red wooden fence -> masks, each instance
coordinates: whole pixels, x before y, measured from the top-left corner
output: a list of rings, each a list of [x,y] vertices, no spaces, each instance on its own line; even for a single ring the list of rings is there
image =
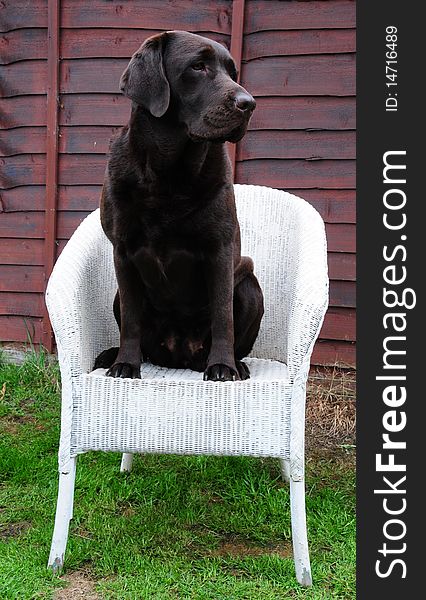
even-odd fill
[[[152,0],[91,0],[3,0],[0,4],[1,55],[0,212],[0,340],[22,342],[29,336],[50,348],[52,339],[42,295],[54,260],[84,215],[97,207],[111,135],[129,119],[129,101],[118,93],[118,80],[131,55],[147,36],[166,29],[182,29],[200,33],[226,44],[240,64],[240,82],[255,95],[258,104],[247,135],[233,150],[236,182],[260,184],[285,189],[304,197],[318,209],[326,223],[329,253],[330,305],[312,361],[317,364],[355,365],[355,4],[354,0],[304,1],[250,0],[175,0],[168,2]]]

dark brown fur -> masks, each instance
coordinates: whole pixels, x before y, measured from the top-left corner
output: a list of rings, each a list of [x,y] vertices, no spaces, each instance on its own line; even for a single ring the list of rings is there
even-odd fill
[[[233,191],[231,166],[224,142],[242,139],[255,104],[253,98],[236,81],[235,65],[228,51],[218,43],[187,32],[173,31],[150,37],[133,56],[119,83],[122,91],[133,100],[130,122],[124,127],[112,146],[104,184],[101,205],[102,227],[113,245],[118,290],[114,305],[114,313],[120,328],[120,347],[103,352],[96,360],[95,367],[109,367],[108,375],[115,377],[139,377],[141,360],[169,367],[185,367],[204,372],[204,379],[216,380],[244,379],[249,376],[248,368],[240,360],[250,352],[256,338],[263,313],[263,295],[253,271],[252,259],[240,255],[240,234]]]

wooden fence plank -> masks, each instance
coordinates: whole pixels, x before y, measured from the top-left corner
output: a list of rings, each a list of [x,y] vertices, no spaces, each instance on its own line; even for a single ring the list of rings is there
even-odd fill
[[[0,167],[3,171],[2,181],[0,183],[1,189],[6,189],[15,187],[21,185],[42,185],[45,183],[46,165],[45,155],[30,154],[28,155],[22,155],[0,158]]]
[[[0,64],[8,64],[16,61],[36,59],[45,59],[47,56],[47,30],[44,28],[25,28],[3,33],[0,38]]]
[[[60,181],[62,185],[72,185],[77,182],[81,185],[85,185],[102,184],[104,179],[106,164],[107,166],[107,157],[102,155],[89,154],[83,155],[63,155],[59,156],[59,165]]]
[[[337,280],[354,281],[356,280],[356,255],[352,253],[334,252],[328,251],[328,262],[329,278]]]
[[[23,126],[46,126],[46,95],[34,95],[32,96],[27,96],[7,98],[2,98],[2,127],[5,129],[22,127]]]
[[[356,283],[352,281],[340,281],[330,280],[329,301],[330,306],[338,307],[355,308],[356,306]]]
[[[230,22],[231,0],[217,0],[213,3],[207,2],[199,2],[195,5],[185,0],[174,0],[173,5],[155,0],[146,0],[142,3],[128,2],[118,4],[101,0],[93,0],[89,3],[85,0],[61,0],[62,15],[61,27],[90,27],[97,28],[101,27],[126,28],[130,23],[132,27],[144,29],[157,29],[160,24],[162,30],[181,29],[195,31],[207,31],[226,32],[230,31]],[[2,31],[28,27],[29,23],[33,27],[47,27],[47,0],[3,0]]]
[[[75,230],[82,221],[87,216],[88,212],[66,212],[62,211],[58,213],[58,239],[69,239]]]
[[[99,207],[102,189],[102,185],[83,186],[63,185],[59,187],[59,198],[58,205],[60,211],[92,211]]]
[[[31,341],[36,344],[42,343],[42,319],[38,318],[17,316],[0,316],[0,330],[2,333],[2,342],[20,342],[27,343]]]
[[[61,126],[69,125],[72,126],[80,125],[95,126],[124,126],[130,118],[131,102],[121,94],[116,94],[76,94],[62,95],[59,116]]]
[[[356,23],[356,3],[352,0],[340,0],[297,2],[271,2],[267,0],[249,0],[247,4],[247,9],[245,23],[245,34],[261,30],[276,30],[334,28],[354,28]]]
[[[111,140],[119,133],[121,127],[85,126],[79,126],[75,127],[61,127],[59,141],[59,149],[61,153],[78,154],[88,153],[97,154],[104,154],[109,152]]]
[[[174,0],[172,4],[153,0],[145,0],[141,2],[124,2],[118,3],[99,0],[93,0],[89,3],[85,0],[62,0],[62,16],[61,27],[66,28],[75,28],[86,27],[101,28],[105,27],[118,28],[127,28],[130,24],[132,28],[151,29],[156,29],[160,26],[163,31],[176,29],[194,31],[230,32],[231,0],[217,0],[213,3],[209,2],[199,2],[195,3],[184,0]]]
[[[2,0],[1,9],[2,9],[0,31],[8,31],[19,28],[25,28],[29,26],[47,28],[47,0]]]
[[[320,161],[294,160],[284,160],[271,159],[267,160],[250,160],[237,163],[236,172],[236,183],[254,184],[286,189],[293,188],[310,188],[314,187],[332,189],[355,189],[356,168],[355,161],[347,160],[324,160]]]
[[[47,60],[26,60],[3,66],[0,72],[0,97],[4,98],[22,95],[41,94],[45,94],[47,90]]]
[[[338,54],[355,52],[356,46],[356,29],[316,29],[306,30],[302,29],[289,31],[260,31],[245,36],[243,58],[244,62],[262,57],[279,56],[326,54]]]
[[[354,342],[348,342],[324,340],[319,339],[315,344],[311,360],[311,364],[315,365],[334,366],[356,368],[356,346]]]
[[[306,131],[294,130],[290,131],[282,130],[275,131],[265,130],[258,131],[254,130],[247,133],[238,145],[237,154],[237,160],[244,160],[266,158],[279,158],[284,159],[288,158],[319,159],[356,159],[356,133],[352,131],[340,131],[336,132],[326,131]]]
[[[0,315],[16,315],[36,317],[42,317],[45,309],[44,295],[39,293],[15,292],[0,292]]]
[[[356,341],[356,311],[351,308],[330,307],[327,311],[322,328],[319,335],[320,339],[326,339],[350,341]]]
[[[356,253],[356,227],[354,224],[332,223],[325,223],[328,252]]]
[[[0,158],[0,167],[3,171],[2,181],[0,183],[1,189],[6,188],[11,188],[22,185],[44,185],[46,176],[46,160],[45,155],[34,154],[16,155],[15,156]]]
[[[326,55],[282,57],[271,57],[254,60],[243,65],[241,79],[244,86],[253,96],[324,96],[351,96],[355,94],[355,75],[356,71],[355,54],[343,54],[341,55]]]
[[[337,190],[319,189],[291,189],[286,190],[306,200],[318,210],[325,222],[332,223],[356,223],[356,194],[355,190],[349,190],[341,189]]]
[[[95,28],[63,29],[61,33],[61,54],[62,58],[103,58],[106,56],[116,58],[129,58],[147,38],[161,31],[157,29],[146,30],[127,27],[122,29],[112,28]],[[228,47],[230,43],[230,35],[223,33],[204,31],[193,31],[193,32],[218,42]]]
[[[99,58],[93,59],[65,60],[61,61],[61,80],[60,93],[117,93],[119,90],[119,82],[122,74],[128,63],[128,59],[122,59]]]
[[[256,98],[257,105],[249,125],[250,130],[257,129],[278,130],[299,129],[309,129],[352,130],[356,128],[356,102],[354,97],[314,97],[264,97]]]
[[[44,210],[45,196],[45,185],[28,185],[1,191],[0,202],[0,212],[35,211],[39,211]]]
[[[46,127],[20,127],[13,129],[8,129],[0,130],[0,156],[9,156],[28,153],[33,154],[45,154],[46,150]]]
[[[40,266],[6,265],[0,264],[0,292],[44,292],[44,268]]]
[[[24,212],[2,213],[0,221],[0,238],[14,238],[37,239],[44,239],[44,211],[39,212]]]
[[[0,238],[0,254],[3,265],[32,265],[43,266],[43,250],[44,242],[40,239],[24,239]]]

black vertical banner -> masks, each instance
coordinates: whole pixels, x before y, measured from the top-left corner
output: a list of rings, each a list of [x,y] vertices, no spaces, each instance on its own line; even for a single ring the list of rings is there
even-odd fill
[[[377,2],[357,0],[357,372],[357,596],[360,600],[380,598],[392,599],[423,597],[425,568],[420,567],[425,528],[423,515],[425,511],[423,469],[417,468],[425,453],[426,429],[422,416],[425,399],[426,354],[425,349],[426,325],[424,296],[426,223],[424,217],[425,189],[419,185],[426,168],[424,161],[425,149],[420,147],[426,133],[423,93],[424,55],[424,26],[419,3],[395,1]]]

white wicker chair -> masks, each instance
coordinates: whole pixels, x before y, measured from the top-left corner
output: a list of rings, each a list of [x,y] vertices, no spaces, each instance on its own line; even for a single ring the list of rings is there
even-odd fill
[[[105,349],[118,344],[118,330],[111,310],[116,287],[111,245],[100,226],[99,210],[94,211],[81,224],[70,239],[56,263],[48,284],[46,302],[56,338],[62,381],[62,406],[59,457],[59,489],[53,538],[48,564],[55,570],[62,569],[73,505],[76,456],[90,450],[116,451],[123,453],[121,471],[130,471],[133,453],[161,453],[265,456],[281,458],[282,477],[290,482],[292,534],[296,577],[303,586],[312,585],[305,516],[304,441],[306,385],[313,346],[319,332],[328,303],[328,281],[324,224],[316,210],[304,200],[288,193],[260,186],[235,185],[238,215],[242,234],[242,254],[251,256],[265,297],[265,312],[257,341],[249,358],[251,379],[241,382],[204,382],[201,374],[186,370],[167,369],[142,364],[142,380],[108,378],[103,370],[91,371],[96,355]]]

